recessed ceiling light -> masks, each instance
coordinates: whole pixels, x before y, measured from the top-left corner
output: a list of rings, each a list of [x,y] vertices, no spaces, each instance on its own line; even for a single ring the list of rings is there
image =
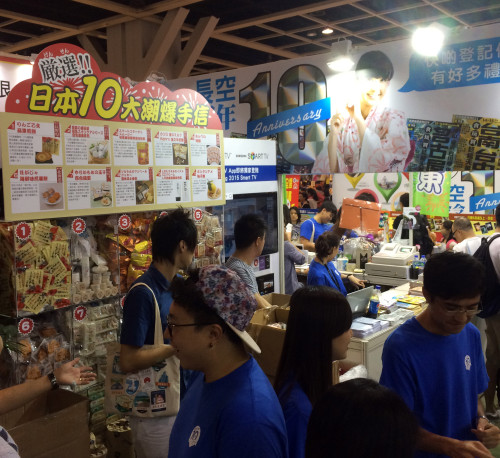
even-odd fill
[[[317,35],[318,34],[314,31],[311,31],[306,34],[309,37],[316,37]]]
[[[322,34],[328,35],[333,33],[335,31],[332,28],[328,27],[327,27],[322,30]]]

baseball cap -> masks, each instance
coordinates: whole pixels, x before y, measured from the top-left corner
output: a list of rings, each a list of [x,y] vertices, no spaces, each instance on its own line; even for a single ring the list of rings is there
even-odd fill
[[[235,272],[224,266],[216,265],[199,268],[197,285],[201,292],[207,306],[214,310],[251,350],[257,353],[261,353],[260,348],[245,330],[249,323],[257,307],[257,301],[248,287]]]

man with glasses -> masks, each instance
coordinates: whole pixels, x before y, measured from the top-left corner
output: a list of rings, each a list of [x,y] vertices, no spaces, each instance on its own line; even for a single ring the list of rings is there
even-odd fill
[[[382,356],[383,368],[380,383],[392,389],[400,395],[419,419],[420,427],[416,457],[491,457],[488,448],[494,448],[500,441],[500,429],[489,423],[478,397],[487,387],[488,383],[479,332],[469,321],[481,310],[480,298],[484,285],[484,269],[481,263],[468,254],[447,252],[431,256],[424,269],[424,281],[423,290],[428,306],[420,315],[409,320],[393,332],[385,343]]]
[[[132,286],[125,299],[123,311],[123,322],[120,341],[121,345],[120,366],[123,372],[135,372],[148,369],[157,363],[173,355],[175,350],[169,345],[144,350],[143,345],[154,345],[155,311],[155,302],[152,291],[158,303],[163,331],[167,329],[167,317],[172,301],[172,295],[169,289],[171,282],[181,269],[187,269],[192,262],[197,241],[197,228],[187,212],[180,208],[156,220],[153,225],[151,235],[153,262],[147,271],[133,283],[147,284],[151,290],[143,285]],[[164,458],[168,456],[169,439],[175,416],[144,418],[131,416],[130,421],[137,458]]]

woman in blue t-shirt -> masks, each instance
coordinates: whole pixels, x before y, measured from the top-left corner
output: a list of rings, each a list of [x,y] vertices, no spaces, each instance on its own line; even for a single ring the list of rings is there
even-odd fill
[[[296,291],[292,296],[290,302],[290,309],[283,349],[275,381],[275,388],[284,414],[288,436],[289,458],[304,458],[308,419],[317,400],[332,384],[332,362],[346,357],[348,344],[352,335],[350,328],[352,321],[352,312],[347,300],[338,291],[324,286],[314,287],[307,286]]]
[[[341,274],[336,268],[332,261],[336,256],[338,252],[340,240],[338,235],[330,231],[320,235],[316,241],[315,246],[316,252],[316,256],[310,264],[307,282],[308,285],[324,285],[334,288],[346,296],[347,292],[343,280],[348,279],[354,287],[363,288],[365,283],[352,274]]]

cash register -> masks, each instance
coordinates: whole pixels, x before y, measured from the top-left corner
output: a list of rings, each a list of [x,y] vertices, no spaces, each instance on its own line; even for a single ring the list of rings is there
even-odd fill
[[[397,243],[387,243],[382,247],[380,251],[372,256],[372,262],[367,263],[365,266],[365,271],[366,275],[383,277],[387,277],[399,279],[409,279],[409,269],[412,262],[417,251],[415,246],[407,246]]]

